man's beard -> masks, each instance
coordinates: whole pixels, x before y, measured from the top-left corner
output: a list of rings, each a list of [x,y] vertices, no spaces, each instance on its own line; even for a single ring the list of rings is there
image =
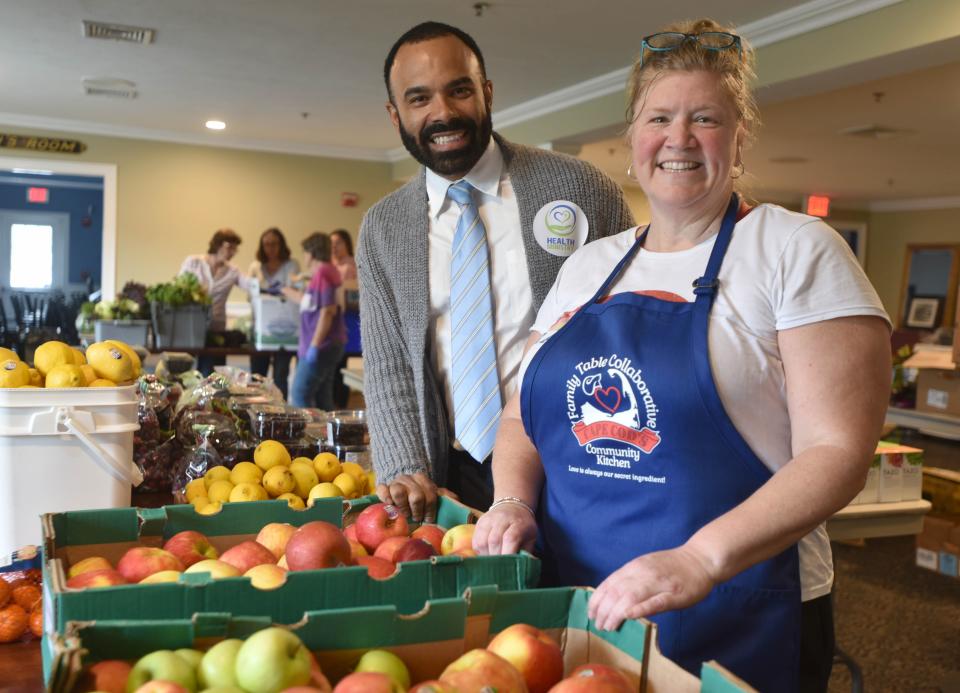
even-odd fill
[[[427,168],[442,176],[450,176],[463,175],[470,171],[486,150],[492,134],[492,118],[488,110],[478,126],[476,121],[466,118],[454,118],[446,122],[432,123],[421,130],[418,138],[411,134],[401,122],[399,130],[402,142],[407,150],[414,159]],[[467,139],[467,144],[459,150],[435,153],[430,148],[430,138],[437,133],[463,130]]]

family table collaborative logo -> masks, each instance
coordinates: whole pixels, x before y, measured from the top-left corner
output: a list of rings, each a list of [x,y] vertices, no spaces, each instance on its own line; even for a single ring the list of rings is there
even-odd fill
[[[581,208],[573,202],[562,200],[556,200],[542,207],[535,216],[533,225],[534,235],[540,247],[553,255],[567,257],[585,242],[588,234],[589,224]]]
[[[612,354],[608,356],[594,356],[576,364],[574,371],[565,383],[565,411],[571,427],[571,432],[580,447],[595,459],[595,466],[585,467],[568,466],[568,471],[595,476],[601,476],[640,482],[665,483],[666,478],[637,474],[633,465],[645,454],[650,454],[662,440],[657,428],[658,411],[654,398],[642,376],[642,371],[627,357]]]

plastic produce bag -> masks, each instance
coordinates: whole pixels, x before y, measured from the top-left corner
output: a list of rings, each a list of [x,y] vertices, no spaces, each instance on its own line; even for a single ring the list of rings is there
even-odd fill
[[[143,375],[138,381],[138,420],[141,428],[134,434],[134,461],[143,474],[144,480],[138,490],[150,492],[170,491],[175,468],[183,450],[175,437],[173,428],[174,410],[182,392],[180,383],[165,381],[154,375]]]
[[[177,468],[173,484],[173,494],[176,503],[186,503],[185,488],[191,481],[203,477],[210,468],[217,466],[224,465],[224,460],[213,443],[218,431],[217,426],[212,424],[197,424],[193,426],[196,443],[182,458],[181,464]]]

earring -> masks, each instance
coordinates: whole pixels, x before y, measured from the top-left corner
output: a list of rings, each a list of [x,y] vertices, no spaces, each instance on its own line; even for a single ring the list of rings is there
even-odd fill
[[[637,182],[636,179],[633,174],[633,165],[631,161],[626,171],[626,175],[628,179],[632,181]]]
[[[745,166],[742,161],[734,165],[734,171],[738,165],[739,167],[739,172],[734,176],[732,172],[730,177],[735,180],[743,176],[745,172]]]

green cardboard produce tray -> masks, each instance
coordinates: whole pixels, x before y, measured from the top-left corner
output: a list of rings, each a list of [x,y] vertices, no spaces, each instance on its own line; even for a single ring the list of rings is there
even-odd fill
[[[383,605],[305,613],[302,621],[290,627],[313,652],[332,684],[348,673],[366,649],[386,648],[404,659],[414,682],[436,678],[447,664],[472,648],[485,647],[494,634],[512,624],[521,622],[535,625],[553,635],[563,647],[566,673],[587,662],[615,665],[629,675],[640,692],[654,691],[722,693],[748,692],[754,690],[715,663],[704,663],[699,680],[662,656],[655,645],[656,626],[646,621],[628,621],[616,632],[598,632],[587,616],[588,590],[569,588],[501,592],[492,587],[478,587],[467,592],[463,598],[432,599],[417,615],[402,615],[395,606]],[[208,613],[195,615],[192,619],[144,621],[101,621],[94,623],[70,623],[63,636],[56,636],[47,681],[49,689],[58,693],[71,692],[84,667],[102,659],[135,659],[154,650],[193,647],[203,649],[226,637],[244,637],[271,624],[269,618],[247,618]]]

